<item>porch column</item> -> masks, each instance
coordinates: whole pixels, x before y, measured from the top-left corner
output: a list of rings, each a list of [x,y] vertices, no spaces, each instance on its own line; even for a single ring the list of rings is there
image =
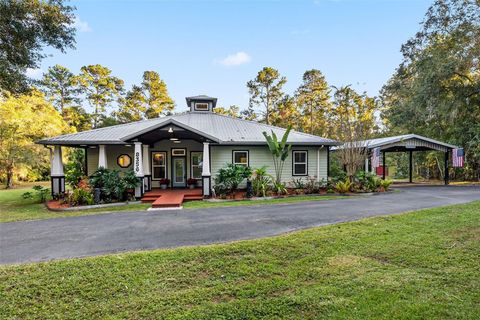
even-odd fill
[[[365,170],[364,170],[367,174],[369,171],[369,159],[367,154],[367,157],[365,159]]]
[[[98,165],[99,169],[100,167],[107,168],[107,159],[106,146],[104,145],[99,145],[99,156]]]
[[[142,143],[140,142],[134,142],[134,172],[141,182],[139,186],[135,188],[135,197],[140,199],[143,195],[144,191],[144,183],[143,185],[144,174],[142,156]]]
[[[52,197],[56,198],[57,197],[65,192],[65,181],[64,170],[62,160],[62,153],[61,146],[54,146],[53,156],[51,162],[51,189]]]
[[[150,160],[149,149],[149,145],[143,145],[143,161],[144,181],[143,179],[144,186],[144,190],[146,191],[150,191],[151,189],[151,175]]]
[[[447,151],[445,152],[444,167],[444,184],[447,185],[449,184],[449,162],[448,164],[449,152]]]
[[[382,167],[383,165],[382,179],[385,180],[386,176],[386,156],[385,158],[386,153],[384,150],[382,153]]]
[[[413,151],[410,150],[409,153],[409,183],[412,183],[413,181]]]
[[[203,147],[203,151],[202,172],[202,180],[203,196],[207,196],[207,197],[211,195],[211,183],[210,162],[210,157],[209,150],[210,152],[209,144],[208,142],[204,142]]]

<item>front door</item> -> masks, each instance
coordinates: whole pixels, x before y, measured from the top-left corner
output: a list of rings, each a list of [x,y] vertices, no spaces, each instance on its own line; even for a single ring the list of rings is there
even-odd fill
[[[172,160],[173,164],[172,165],[173,174],[172,172],[172,186],[175,187],[186,187],[186,173],[185,158],[175,157],[173,157]]]

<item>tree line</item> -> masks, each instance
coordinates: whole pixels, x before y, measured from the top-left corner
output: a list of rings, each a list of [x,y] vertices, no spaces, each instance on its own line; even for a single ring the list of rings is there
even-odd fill
[[[338,87],[329,85],[321,71],[314,69],[305,71],[300,86],[290,95],[283,90],[287,80],[276,68],[268,67],[261,69],[254,78],[245,84],[250,96],[248,106],[217,107],[215,112],[282,127],[292,126],[295,130],[343,141],[348,141],[408,133],[417,133],[464,147],[466,154],[465,168],[452,171],[455,178],[480,179],[480,3],[475,0],[435,0],[427,12],[418,33],[400,47],[404,59],[376,98],[357,92],[349,85]],[[48,157],[45,149],[32,143],[43,137],[101,127],[171,114],[175,112],[175,103],[168,93],[166,84],[155,71],[144,71],[141,81],[127,90],[124,81],[115,75],[106,67],[98,64],[84,66],[76,74],[61,65],[51,66],[39,81],[30,80],[26,74],[28,68],[38,68],[45,55],[42,50],[49,46],[64,52],[75,47],[74,8],[65,4],[63,0],[49,1],[0,1],[0,112],[0,177],[11,181],[14,169],[18,172],[48,174]],[[438,159],[425,157],[428,167],[438,171],[440,167]],[[40,126],[26,120],[27,115],[32,116]]]
[[[58,65],[49,68],[41,80],[35,83],[60,113],[68,124],[80,131],[123,123],[153,118],[172,113],[175,105],[173,99],[169,96],[166,84],[155,71],[144,71],[142,82],[138,85],[133,85],[130,90],[125,91],[124,81],[118,77],[114,76],[109,68],[96,64],[81,67],[79,74],[75,75],[65,67]],[[83,106],[87,102],[93,112],[88,113]]]

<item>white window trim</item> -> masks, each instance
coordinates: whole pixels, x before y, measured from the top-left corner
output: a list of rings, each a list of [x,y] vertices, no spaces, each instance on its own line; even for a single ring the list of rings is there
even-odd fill
[[[209,103],[207,102],[196,102],[194,105],[194,110],[197,111],[208,111],[210,107]],[[200,107],[202,108],[197,107],[197,105],[206,105],[206,108]]]
[[[308,176],[308,151],[306,150],[293,150],[292,153],[292,175],[295,176]],[[295,154],[297,153],[301,153],[305,154],[305,162],[296,162],[295,159]],[[305,166],[305,173],[296,173],[295,166],[297,164],[304,164]]]
[[[232,153],[232,163],[236,165],[246,165],[248,168],[249,164],[249,151],[247,150],[233,150]],[[236,163],[235,160],[235,154],[238,153],[246,153],[247,159],[247,163]]]
[[[202,176],[200,172],[200,177],[193,177],[193,168],[196,167],[200,168],[200,170],[202,170],[203,154],[203,152],[201,151],[192,151],[190,155],[190,164],[191,162],[190,174],[191,178],[199,180],[200,179],[202,179]],[[192,159],[194,154],[201,154],[202,156],[202,161],[200,164],[196,165],[194,165]]]
[[[164,179],[168,177],[167,168],[167,153],[164,151],[153,151],[151,154],[152,172],[152,180],[157,181]],[[156,165],[154,164],[154,160],[153,158],[155,153],[160,153],[164,155],[164,165]],[[165,176],[163,177],[157,177],[157,179],[154,175],[155,170],[153,169],[156,167],[163,167],[165,168],[164,173],[165,171]]]

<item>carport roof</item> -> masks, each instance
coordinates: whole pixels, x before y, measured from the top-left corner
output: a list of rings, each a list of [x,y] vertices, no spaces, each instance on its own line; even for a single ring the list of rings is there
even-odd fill
[[[447,149],[451,149],[458,148],[457,146],[415,134],[406,134],[402,135],[387,137],[365,140],[357,141],[350,143],[356,147],[364,147],[370,149],[377,148],[377,147],[383,150],[390,148],[398,148],[409,149],[408,145],[410,145],[426,149],[430,149],[443,151]],[[349,143],[348,142],[336,148],[337,149],[348,148]]]

